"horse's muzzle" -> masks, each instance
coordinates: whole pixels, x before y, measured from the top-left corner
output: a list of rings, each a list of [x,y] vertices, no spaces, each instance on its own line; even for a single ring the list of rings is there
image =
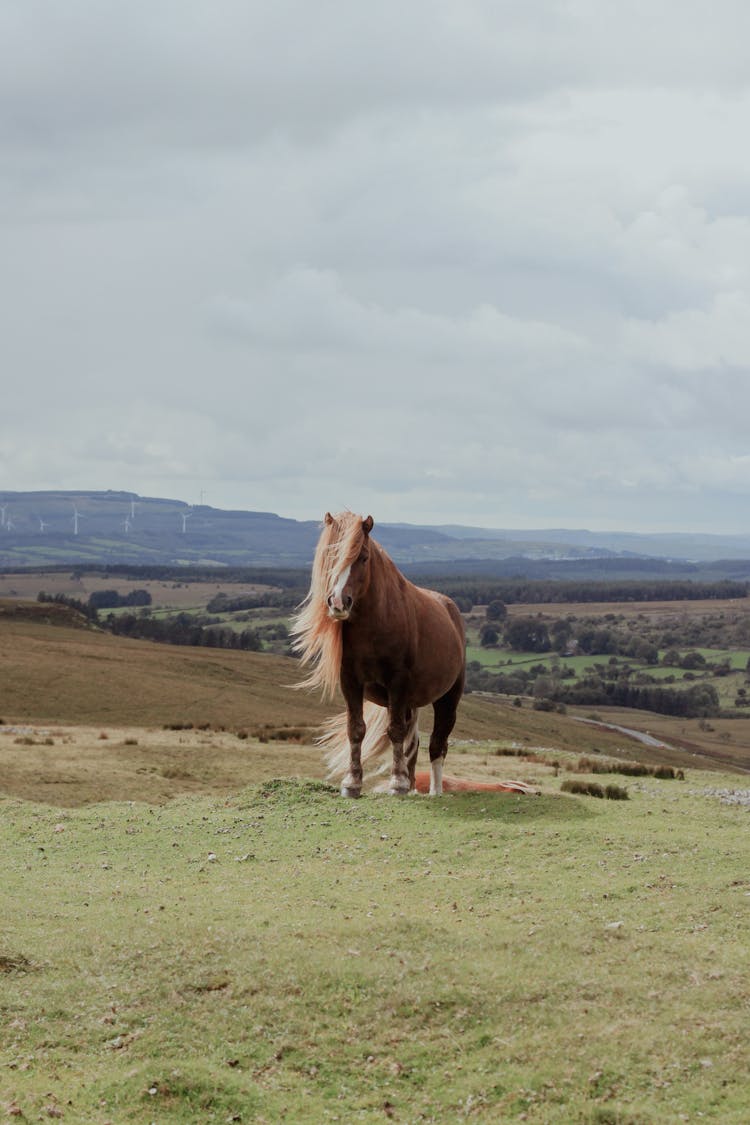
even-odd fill
[[[346,620],[352,611],[353,599],[351,595],[338,596],[334,594],[328,597],[327,602],[329,617],[340,620]]]

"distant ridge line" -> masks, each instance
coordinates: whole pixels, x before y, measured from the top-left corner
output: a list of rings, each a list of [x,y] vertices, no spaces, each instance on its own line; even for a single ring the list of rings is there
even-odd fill
[[[0,568],[54,565],[198,565],[208,567],[264,566],[309,567],[326,502],[311,520],[292,519],[262,508],[223,509],[179,499],[145,496],[126,490],[57,489],[32,491],[1,490]],[[518,567],[526,574],[578,567],[581,572],[643,573],[643,567],[658,572],[698,574],[704,567],[723,569],[733,578],[750,574],[750,534],[598,532],[584,529],[503,529],[454,524],[417,524],[381,521],[375,511],[376,536],[399,564],[429,575],[442,570],[507,574],[509,568]]]

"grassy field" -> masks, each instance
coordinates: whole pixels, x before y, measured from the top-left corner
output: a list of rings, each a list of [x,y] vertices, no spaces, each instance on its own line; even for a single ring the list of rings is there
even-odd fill
[[[0,1063],[0,1119],[28,1121],[55,1119],[98,1125],[227,1122],[529,1122],[631,1125],[702,1120],[745,1125],[750,1101],[748,924],[750,920],[749,807],[748,778],[716,767],[747,765],[745,720],[717,720],[709,726],[633,712],[602,711],[601,720],[670,737],[671,748],[650,749],[615,731],[479,696],[464,699],[447,772],[482,780],[516,778],[536,786],[539,796],[488,794],[398,800],[372,795],[347,803],[322,781],[323,765],[307,734],[332,709],[287,688],[299,670],[294,662],[256,654],[172,648],[15,616],[0,616]],[[681,764],[685,781],[580,773],[582,756]],[[602,800],[563,792],[570,779],[626,788],[628,800]]]
[[[707,791],[727,780],[704,773],[683,781],[631,785],[630,801],[606,802],[563,795],[548,786],[540,797],[477,796],[345,802],[318,781],[272,781],[224,797],[178,799],[163,807],[120,802],[67,811],[7,799],[0,802],[0,926],[2,1103],[9,1118],[99,1123],[148,1122],[496,1121],[652,1123],[703,1120],[744,1124],[750,1096],[746,1029],[750,984],[745,940],[750,913],[746,808],[726,806]]]

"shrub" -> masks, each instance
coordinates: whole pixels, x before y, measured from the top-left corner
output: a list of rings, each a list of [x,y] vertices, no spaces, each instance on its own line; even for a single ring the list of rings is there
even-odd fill
[[[630,799],[627,790],[615,785],[608,785],[604,788],[596,782],[590,782],[568,779],[562,783],[561,790],[566,792],[603,799],[622,800]]]
[[[604,798],[604,789],[598,783],[573,780],[568,779],[563,782],[561,788],[562,791],[580,795],[585,795],[600,798]]]
[[[611,784],[606,786],[604,794],[607,799],[616,800],[629,800],[629,795],[627,789],[621,787],[616,785]]]
[[[651,772],[653,777],[659,779],[670,779],[685,780],[684,770],[670,766],[657,766],[652,768]]]
[[[683,770],[671,766],[663,765],[652,766],[639,762],[630,762],[607,759],[596,760],[586,756],[581,756],[572,768],[575,772],[599,774],[615,773],[623,775],[636,777],[649,776],[659,779],[673,779],[684,780],[685,776]]]
[[[483,625],[480,631],[480,643],[482,647],[491,647],[497,645],[499,638],[498,631],[489,625]]]
[[[556,711],[556,704],[551,700],[547,698],[541,698],[539,699],[535,699],[533,703],[533,709],[537,711],[548,712]]]
[[[493,599],[486,607],[486,617],[488,621],[499,621],[504,620],[507,615],[507,608],[501,600],[497,599]]]

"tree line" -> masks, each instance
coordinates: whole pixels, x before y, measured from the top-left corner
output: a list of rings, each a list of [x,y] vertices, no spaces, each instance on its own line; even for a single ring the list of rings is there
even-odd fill
[[[586,603],[716,600],[747,598],[750,582],[725,580],[714,582],[705,582],[686,580],[569,581],[525,579],[494,580],[465,578],[434,578],[429,585],[454,599],[463,612],[469,612],[476,606],[498,601],[508,605],[515,604]]]
[[[296,608],[305,597],[308,590],[297,587],[290,587],[283,590],[266,591],[239,595],[232,595],[219,592],[208,602],[206,608],[208,613],[219,613],[238,612],[261,608]]]

